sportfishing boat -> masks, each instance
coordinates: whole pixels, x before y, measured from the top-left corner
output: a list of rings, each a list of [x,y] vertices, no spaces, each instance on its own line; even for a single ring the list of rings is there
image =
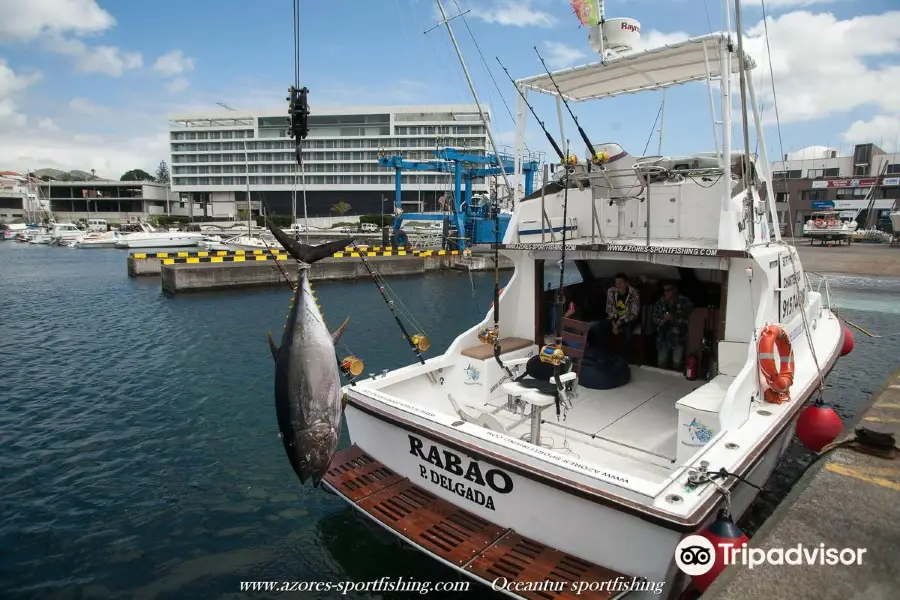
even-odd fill
[[[153,227],[147,223],[141,222],[140,226],[143,231],[121,235],[115,243],[115,248],[126,248],[130,249],[149,248],[192,247],[196,246],[205,238],[205,234],[197,232],[180,231],[176,229],[162,230]]]
[[[849,245],[858,227],[856,220],[858,211],[826,211],[814,211],[805,224],[803,230],[803,235],[810,238],[810,244],[817,240],[823,243],[835,241],[840,244],[845,242]]]
[[[117,243],[120,239],[120,233],[116,230],[102,232],[90,232],[83,235],[70,242],[67,246],[82,249],[104,249],[115,248]]]
[[[50,233],[50,239],[49,243],[52,245],[66,245],[70,242],[84,235],[86,232],[80,229],[74,223],[55,223]]]
[[[633,51],[641,25],[632,19],[602,19],[591,27],[591,40],[603,61],[518,80],[517,156],[523,156],[527,93],[550,94],[571,111],[568,104],[707,82],[715,151],[680,160],[635,156],[615,141],[593,145],[579,124],[586,160],[562,155],[552,183],[518,202],[502,243],[494,251],[512,261],[515,272],[482,320],[458,335],[443,354],[425,359],[425,332],[405,336],[419,361],[398,369],[356,379],[344,387],[350,446],[336,453],[322,483],[361,513],[414,547],[462,573],[517,599],[539,597],[522,582],[553,580],[569,586],[567,593],[540,593],[546,598],[677,598],[691,582],[684,552],[703,532],[741,518],[791,442],[799,416],[829,408],[806,403],[818,395],[837,359],[853,347],[831,306],[826,282],[812,287],[795,248],[781,238],[773,190],[751,70],[755,61],[743,52],[740,12],[732,13],[726,1],[726,30],[643,51]],[[658,365],[656,340],[662,329],[653,307],[673,281],[695,307],[686,320],[685,369]],[[629,353],[619,334],[594,341],[606,318],[606,291],[625,273],[636,311]],[[558,286],[568,296],[600,299],[552,327],[550,305],[562,307]],[[732,149],[732,79],[740,80],[743,149]],[[750,122],[759,142],[759,156],[750,153]],[[697,590],[709,584],[692,575]],[[579,274],[569,285],[566,272]]]

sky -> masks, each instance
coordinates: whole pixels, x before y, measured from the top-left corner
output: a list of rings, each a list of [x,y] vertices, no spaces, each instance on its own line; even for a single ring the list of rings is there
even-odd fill
[[[161,160],[168,160],[169,116],[220,112],[219,101],[239,110],[270,108],[287,111],[286,90],[294,81],[293,2],[277,0],[0,0],[0,171],[48,168],[96,170],[98,176],[114,178],[135,167],[152,173]],[[892,152],[900,139],[900,9],[895,0],[743,0],[742,13],[745,48],[758,64],[752,74],[759,93],[769,160],[808,146],[829,146],[848,154],[853,143],[871,141]],[[300,0],[300,79],[310,90],[310,110],[363,105],[472,103],[472,98],[446,28],[439,25],[436,0]],[[535,45],[553,70],[598,61],[568,0],[441,0],[448,16],[465,13],[450,22],[481,101],[492,109],[492,130],[499,145],[513,146],[516,92],[497,62],[498,56],[515,79],[543,73]],[[662,92],[655,91],[571,105],[593,143],[617,142],[634,154],[659,154],[658,124]],[[642,24],[641,48],[653,47],[724,29],[722,2],[718,0],[606,0],[606,18],[632,17]],[[696,83],[672,89],[667,95],[663,123],[661,154],[673,155],[714,150],[706,84]],[[560,138],[555,106],[551,97],[532,94],[534,108],[556,138]],[[529,115],[526,142],[530,150],[553,153],[534,119]],[[735,146],[742,145],[739,113],[735,113]],[[566,137],[578,136],[571,119],[566,115]]]

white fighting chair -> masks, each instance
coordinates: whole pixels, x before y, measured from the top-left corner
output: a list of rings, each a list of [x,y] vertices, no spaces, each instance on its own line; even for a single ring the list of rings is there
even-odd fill
[[[612,201],[624,201],[641,197],[646,187],[646,180],[641,171],[637,160],[616,143],[607,143],[594,146],[595,156],[600,153],[604,153],[607,157],[603,164],[593,166],[591,174],[591,185],[600,193],[594,196],[604,197]]]

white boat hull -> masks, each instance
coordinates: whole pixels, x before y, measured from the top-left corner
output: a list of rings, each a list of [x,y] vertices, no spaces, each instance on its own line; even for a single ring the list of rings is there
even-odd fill
[[[540,481],[532,474],[517,473],[507,462],[486,459],[469,451],[452,448],[433,438],[398,427],[353,406],[347,406],[345,414],[351,439],[368,454],[417,486],[483,519],[563,552],[633,577],[643,578],[650,582],[666,582],[662,596],[649,591],[632,593],[628,599],[673,598],[687,586],[689,580],[681,575],[674,561],[676,545],[688,532],[625,514],[587,495],[564,491],[551,480]],[[794,429],[795,419],[782,431],[744,477],[761,488],[769,478],[789,445]],[[731,512],[736,521],[746,512],[758,494],[756,488],[741,484],[732,493]],[[477,461],[483,482],[479,484],[465,477],[468,461]],[[472,574],[449,563],[441,561],[468,576]],[[698,531],[708,524],[712,517],[692,530]],[[429,462],[429,450],[432,446],[436,451]],[[456,457],[461,460],[460,467],[454,464]]]
[[[144,234],[134,234],[134,238],[130,235],[121,239],[115,246],[117,248],[138,249],[145,248],[196,247],[206,237],[202,234],[195,234],[173,233],[162,232],[148,235]]]

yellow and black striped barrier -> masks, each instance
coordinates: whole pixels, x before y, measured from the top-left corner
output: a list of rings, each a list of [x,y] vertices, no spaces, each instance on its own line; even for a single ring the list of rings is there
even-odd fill
[[[129,257],[136,260],[149,259],[160,259],[163,264],[237,262],[245,262],[273,260],[287,260],[291,257],[280,249],[270,249],[268,250],[228,250],[185,252],[132,253]],[[354,248],[348,247],[342,252],[333,253],[334,258],[366,257],[393,256],[427,257],[436,256],[455,256],[460,254],[458,250],[431,249],[427,250],[416,250],[408,248],[374,247],[359,246],[359,252]]]

